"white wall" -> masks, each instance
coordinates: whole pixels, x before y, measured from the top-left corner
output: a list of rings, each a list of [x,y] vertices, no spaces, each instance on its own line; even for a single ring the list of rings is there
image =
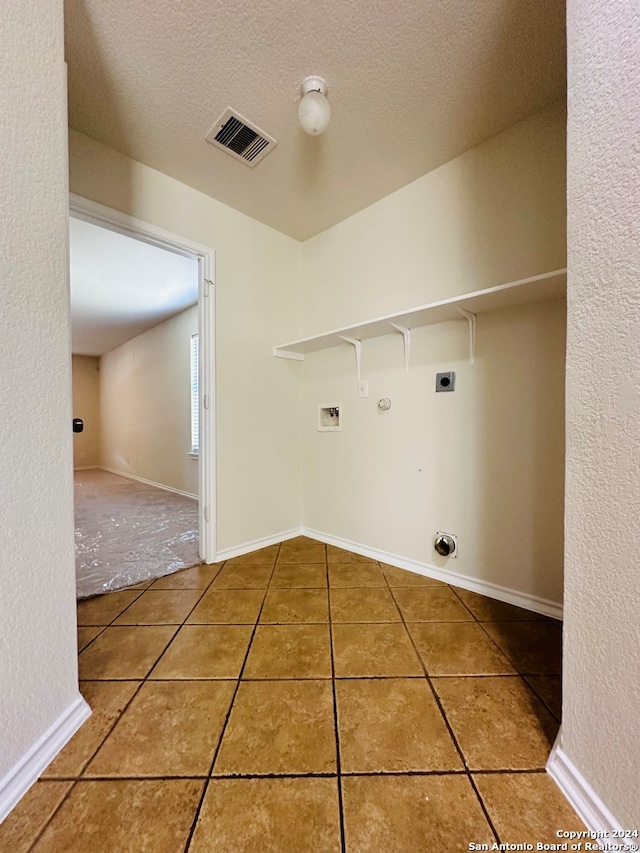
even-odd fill
[[[73,434],[73,446],[74,468],[92,467],[100,465],[100,416],[99,393],[99,358],[92,356],[72,355],[72,374],[73,416],[82,418],[84,422],[84,428],[82,432]]]
[[[216,251],[216,311],[217,467],[217,522],[219,551],[298,528],[301,522],[301,457],[298,366],[272,358],[271,349],[276,341],[299,336],[301,307],[301,246],[297,242],[166,176],[128,158],[80,134],[70,131],[70,180],[72,192],[211,247]]]
[[[570,0],[568,7],[569,93],[568,159],[569,259],[567,382],[566,611],[562,748],[625,829],[640,827],[638,719],[640,715],[640,581],[638,545],[640,541],[640,239],[640,149],[638,145],[638,117],[640,113],[639,16],[636,0],[608,4],[590,0]]]
[[[198,330],[198,306],[193,306],[106,354],[100,360],[101,454],[100,464],[107,469],[138,477],[194,495],[198,495],[198,462],[189,455],[191,448],[190,413],[190,339]]]
[[[16,775],[22,761],[43,735],[78,701],[77,678],[73,522],[71,400],[67,239],[67,148],[65,67],[63,61],[63,25],[62,2],[5,3],[2,12],[2,49],[0,53],[0,194],[3,211],[0,279],[2,283],[0,390],[2,417],[0,424],[0,537],[2,556],[2,594],[0,598],[0,819],[29,775]]]
[[[469,366],[467,324],[463,321],[413,331],[410,373],[405,374],[401,336],[393,335],[363,343],[362,377],[369,380],[369,399],[357,399],[355,359],[351,346],[307,355],[304,364],[303,420],[304,450],[304,526],[313,530],[425,565],[435,565],[539,599],[559,603],[562,599],[565,315],[563,302],[551,303],[478,316],[476,365]],[[556,104],[304,244],[304,329],[310,334],[565,266],[565,106]],[[342,433],[319,433],[316,429],[316,404],[341,402],[345,426]],[[459,535],[459,559],[439,559],[432,547],[435,532],[442,529]],[[458,383],[453,394],[435,394],[435,373],[455,369]],[[376,401],[384,396],[393,400],[390,412],[377,412]]]

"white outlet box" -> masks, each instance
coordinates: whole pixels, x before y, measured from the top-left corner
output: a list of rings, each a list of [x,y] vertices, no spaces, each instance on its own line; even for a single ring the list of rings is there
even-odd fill
[[[368,380],[359,380],[358,385],[358,398],[368,398]]]

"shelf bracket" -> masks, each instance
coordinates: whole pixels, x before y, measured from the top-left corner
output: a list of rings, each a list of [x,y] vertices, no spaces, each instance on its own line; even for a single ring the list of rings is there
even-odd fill
[[[459,307],[456,310],[468,321],[470,356],[470,363],[472,366],[475,362],[476,334],[476,325],[477,315]]]
[[[304,354],[293,351],[289,351],[281,349],[277,347],[273,347],[273,356],[275,357],[294,360],[300,361],[304,361]]]
[[[403,337],[404,351],[405,369],[408,374],[409,371],[410,340],[410,329],[397,324],[393,322],[389,322],[389,325],[402,334]]]
[[[361,376],[361,342],[360,340],[340,335],[339,337],[346,342],[354,346],[356,359],[357,373],[357,379],[360,380]]]

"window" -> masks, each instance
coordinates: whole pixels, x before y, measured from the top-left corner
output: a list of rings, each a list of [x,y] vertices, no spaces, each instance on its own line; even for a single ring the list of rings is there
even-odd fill
[[[191,381],[191,453],[195,454],[199,454],[199,341],[198,334],[191,335],[190,359]]]

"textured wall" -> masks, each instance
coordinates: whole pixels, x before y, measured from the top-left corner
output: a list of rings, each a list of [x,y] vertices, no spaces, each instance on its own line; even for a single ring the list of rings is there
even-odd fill
[[[62,2],[36,2],[3,4],[0,61],[0,193],[2,208],[0,347],[0,398],[3,402],[0,423],[0,550],[2,554],[2,592],[0,602],[0,789],[5,776],[78,696],[75,621],[69,301],[67,267],[67,152],[65,69],[63,62]]]
[[[82,418],[84,422],[83,432],[73,434],[74,468],[78,468],[96,466],[100,464],[100,418],[99,395],[99,357],[72,355],[73,416]]]
[[[369,380],[369,399],[358,400],[354,353],[346,346],[307,356],[304,365],[304,524],[312,529],[423,563],[435,565],[555,603],[562,603],[565,314],[561,301],[525,309],[479,315],[476,365],[469,366],[467,325],[462,321],[428,327],[412,333],[410,372],[405,374],[399,334],[363,343],[362,377]],[[304,244],[304,316],[306,333],[317,332],[565,266],[565,116],[563,104],[557,104],[444,166]],[[342,402],[345,426],[342,433],[318,433],[315,424],[316,403]],[[436,530],[448,530],[459,535],[459,559],[443,560],[431,547]],[[454,394],[434,394],[435,372],[455,369],[458,382]],[[376,400],[385,395],[393,400],[389,413],[377,412]]]
[[[70,182],[72,192],[208,246],[216,250],[216,350],[217,510],[218,549],[230,548],[301,526],[301,449],[298,405],[300,385],[300,365],[273,358],[271,349],[276,342],[300,336],[301,291],[300,278],[301,246],[297,242],[158,172],[132,160],[80,134],[70,131]]]
[[[101,466],[138,477],[192,494],[198,495],[198,463],[188,455],[191,449],[190,416],[190,339],[198,330],[198,307],[194,306],[145,332],[100,358]]]
[[[638,544],[640,540],[640,153],[638,118],[640,111],[640,16],[637,0],[602,3],[597,0],[570,0],[568,7],[569,86],[568,165],[568,230],[569,258],[567,385],[566,577],[566,625],[563,724],[563,749],[626,829],[640,825],[638,716],[640,712],[640,583]]]

